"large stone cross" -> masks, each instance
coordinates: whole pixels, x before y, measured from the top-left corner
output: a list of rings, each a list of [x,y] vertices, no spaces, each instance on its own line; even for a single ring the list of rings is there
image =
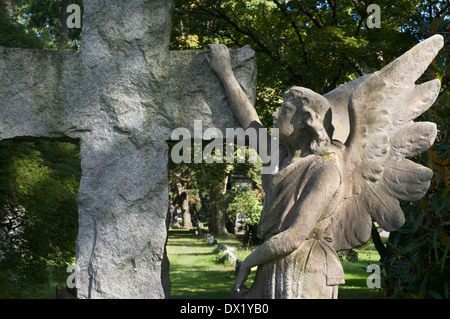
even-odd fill
[[[81,53],[5,48],[0,47],[0,140],[15,138],[48,138],[56,140],[77,140],[80,144],[82,176],[78,195],[79,215],[79,233],[77,239],[77,266],[79,271],[78,298],[166,298],[169,294],[169,265],[165,254],[168,195],[168,141],[174,128],[183,127],[193,131],[194,120],[202,120],[203,129],[214,127],[224,130],[237,124],[227,104],[226,95],[218,79],[210,70],[205,58],[205,51],[188,51],[172,52],[168,51],[173,3],[169,0],[89,0],[84,3]],[[255,97],[256,70],[253,51],[246,47],[232,52],[233,64],[239,81],[251,98]]]

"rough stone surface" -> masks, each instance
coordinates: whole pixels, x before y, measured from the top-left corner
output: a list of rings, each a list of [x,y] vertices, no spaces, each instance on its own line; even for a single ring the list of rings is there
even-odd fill
[[[79,269],[78,298],[164,298],[169,296],[168,260],[165,254],[168,196],[168,142],[172,130],[178,127],[193,129],[194,120],[203,120],[203,128],[216,127],[225,132],[226,127],[235,127],[237,123],[227,104],[224,91],[216,75],[209,69],[204,51],[170,52],[168,46],[173,2],[166,0],[149,0],[111,1],[91,0],[84,3],[82,48],[80,53],[0,48],[0,139],[31,137],[80,141],[82,176],[79,191],[79,233],[77,239],[77,265]],[[238,79],[250,98],[255,99],[256,69],[253,50],[245,47],[233,53],[233,62]]]

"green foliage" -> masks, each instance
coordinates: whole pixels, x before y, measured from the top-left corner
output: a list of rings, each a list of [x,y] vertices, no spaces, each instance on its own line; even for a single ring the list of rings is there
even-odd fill
[[[201,220],[208,223],[210,228],[209,231],[213,233],[225,231],[226,220],[233,218],[227,209],[237,193],[226,189],[228,178],[232,173],[238,170],[246,172],[247,176],[256,184],[261,184],[261,175],[260,171],[262,163],[237,163],[237,146],[234,150],[234,154],[216,154],[219,160],[217,162],[209,163],[202,162],[201,164],[194,163],[194,153],[195,147],[191,146],[191,163],[184,163],[176,164],[171,161],[169,163],[169,172],[170,196],[174,196],[177,183],[181,182],[191,193],[196,195],[197,201],[196,205],[199,205],[198,201],[201,200],[201,204],[208,214]],[[225,156],[233,156],[233,163],[226,163]],[[169,143],[169,154],[176,143]],[[246,153],[245,158],[248,158],[248,148],[245,148]],[[203,148],[209,143],[204,142]],[[222,148],[225,149],[225,140]],[[219,162],[222,156],[222,163]]]
[[[233,200],[228,207],[227,212],[232,216],[240,215],[243,221],[243,227],[245,228],[250,225],[254,225],[259,223],[261,213],[262,209],[263,194],[258,190],[248,190],[242,191],[238,189],[234,189],[235,194]]]
[[[441,131],[441,138],[431,150],[416,157],[416,161],[433,168],[434,176],[429,190],[424,198],[416,202],[402,204],[406,219],[405,225],[390,236],[388,244],[388,254],[383,264],[387,271],[386,280],[389,290],[393,297],[430,298],[449,298],[450,270],[450,258],[449,254],[450,242],[450,198],[449,194],[450,188],[448,168],[450,148],[448,141],[448,131]],[[447,128],[443,124],[440,128]]]
[[[228,257],[225,253],[221,252],[216,256],[215,256],[213,260],[214,260],[215,263],[220,264],[226,264],[228,261]]]
[[[390,288],[396,292],[391,297],[436,298],[449,298],[450,270],[450,259],[448,253],[450,245],[450,231],[449,198],[443,198],[439,193],[428,199],[428,206],[426,210],[417,203],[412,203],[403,207],[406,213],[407,221],[403,227],[391,239],[388,246],[393,252],[389,259],[384,263],[384,267],[390,270],[386,279],[391,283]],[[439,186],[435,186],[433,190],[437,191]]]
[[[286,89],[294,85],[307,87],[319,93],[325,93],[363,74],[377,70],[417,43],[412,29],[406,27],[404,21],[409,21],[412,16],[417,17],[416,13],[423,9],[419,0],[409,0],[397,1],[381,0],[376,2],[382,9],[382,29],[370,29],[366,27],[368,1],[319,1],[203,0],[177,0],[176,5],[172,42],[172,49],[187,49],[191,48],[186,39],[195,36],[195,48],[206,48],[208,43],[225,43],[232,49],[248,44],[256,51],[258,67],[258,93],[256,109],[265,127],[272,127],[272,113],[281,105],[283,93]]]
[[[0,271],[3,275],[0,292],[0,297],[23,297],[20,293],[24,290],[37,293],[49,281],[48,268],[52,271],[51,276],[56,280],[65,281],[67,275],[65,271],[68,263],[72,263],[75,255],[75,241],[78,230],[78,216],[77,195],[81,173],[78,145],[73,144],[42,141],[17,143],[13,141],[2,141],[0,145],[0,220],[2,221],[0,250],[4,252],[5,257],[0,264]],[[11,286],[11,278],[15,278],[15,284]]]
[[[41,48],[43,45],[42,41],[34,36],[25,32],[24,26],[18,23],[11,18],[5,8],[5,4],[0,0],[0,46],[9,47]]]
[[[81,35],[81,29],[77,28],[73,28],[71,29],[65,28],[66,24],[63,20],[67,19],[68,14],[64,11],[63,5],[76,4],[80,6],[81,10],[83,9],[83,0],[77,0],[66,1],[56,0],[47,0],[43,1],[39,0],[28,0],[22,1],[22,5],[19,11],[25,24],[31,32],[39,33],[40,36],[46,40],[46,48],[60,50],[78,50],[80,45]]]
[[[65,11],[64,5],[73,4],[78,4],[82,10],[82,0],[60,1],[62,0],[14,0],[15,8],[13,16],[9,16],[6,11],[2,9],[0,15],[0,45],[10,47],[44,48],[54,50],[78,50],[80,45],[81,35],[81,29],[76,28],[70,29],[66,28],[65,21],[61,22],[66,19],[68,15]],[[2,1],[0,1],[0,6],[3,6]]]
[[[217,254],[213,259],[213,261],[217,264],[219,264],[229,266],[235,266],[235,262],[232,261],[229,257],[228,253],[223,250],[221,250],[217,248],[215,251]]]
[[[238,189],[232,192],[233,196],[233,200],[229,205],[227,210],[229,218],[235,220],[237,215],[239,214],[242,221],[242,226],[245,231],[243,238],[243,243],[249,245],[256,245],[261,243],[261,241],[257,236],[257,230],[263,206],[263,202],[264,194],[259,189],[242,191]]]
[[[353,263],[358,261],[358,253],[357,251],[353,249],[348,249],[350,250],[341,251],[337,253],[341,261],[346,261],[351,262]]]

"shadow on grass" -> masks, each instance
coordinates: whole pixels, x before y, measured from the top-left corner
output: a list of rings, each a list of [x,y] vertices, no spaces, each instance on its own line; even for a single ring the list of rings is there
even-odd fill
[[[171,285],[170,298],[177,299],[181,298],[196,299],[227,299],[231,298],[231,290],[234,284],[235,279],[234,264],[220,264],[214,261],[215,257],[220,255],[218,253],[217,245],[210,245],[204,236],[195,235],[187,230],[179,229],[171,229],[169,232],[169,238],[167,246],[168,257],[170,262],[170,275]],[[231,245],[240,250],[240,244],[236,236],[231,235],[229,236],[215,236],[218,242],[227,245]],[[246,254],[246,252],[238,251],[239,254]]]
[[[228,271],[208,270],[203,267],[194,267],[190,266],[188,270],[186,266],[182,268],[179,267],[171,272],[171,298],[206,299],[214,299],[231,298],[231,289],[234,282],[234,271]]]

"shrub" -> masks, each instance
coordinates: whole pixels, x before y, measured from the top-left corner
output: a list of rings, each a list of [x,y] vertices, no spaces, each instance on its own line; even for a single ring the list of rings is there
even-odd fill
[[[242,221],[242,226],[245,233],[243,239],[243,243],[249,245],[260,244],[261,242],[256,235],[261,213],[263,207],[262,203],[263,199],[263,194],[258,190],[246,190],[237,193],[231,203],[228,207],[228,214],[234,218],[239,214]]]

